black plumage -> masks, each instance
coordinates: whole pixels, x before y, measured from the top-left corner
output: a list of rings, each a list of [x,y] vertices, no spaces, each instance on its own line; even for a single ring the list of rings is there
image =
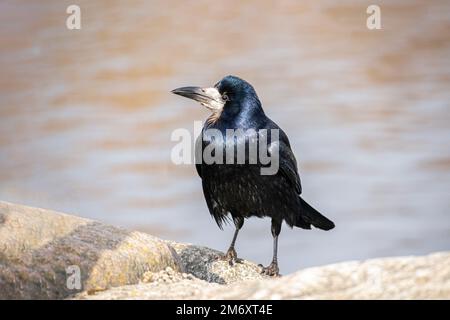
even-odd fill
[[[203,191],[209,211],[220,228],[230,217],[236,226],[236,230],[231,245],[225,256],[230,262],[238,261],[234,246],[238,233],[247,217],[270,217],[272,221],[272,234],[274,238],[274,254],[272,263],[261,271],[269,275],[278,275],[277,252],[277,242],[283,221],[291,227],[309,229],[313,226],[325,230],[331,230],[335,224],[321,214],[301,198],[302,188],[296,161],[287,136],[281,128],[265,115],[260,101],[253,87],[247,82],[235,76],[226,76],[212,88],[186,87],[173,90],[172,92],[198,101],[213,111],[203,127],[202,135],[197,138],[196,153],[197,160],[201,157],[206,148],[223,151],[222,163],[196,163],[196,169],[202,180]],[[255,141],[261,142],[261,139],[272,146],[278,146],[279,158],[279,169],[275,175],[261,175],[261,168],[268,167],[259,157],[252,163],[249,154],[249,144]],[[245,144],[245,161],[238,164],[237,151]],[[234,163],[226,164],[227,145],[235,147],[231,157]],[[227,135],[228,129],[241,130],[241,135]],[[273,156],[276,149],[270,147],[267,156]],[[272,137],[272,129],[277,129],[279,138]],[[217,140],[217,132],[221,133],[222,138]]]

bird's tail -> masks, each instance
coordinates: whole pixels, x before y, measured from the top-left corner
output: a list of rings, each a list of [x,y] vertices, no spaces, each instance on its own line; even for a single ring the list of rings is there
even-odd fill
[[[334,228],[335,224],[330,220],[324,216],[311,206],[304,200],[300,196],[301,208],[301,213],[298,217],[295,226],[303,228],[310,229],[310,224],[317,228],[324,230],[329,230]]]

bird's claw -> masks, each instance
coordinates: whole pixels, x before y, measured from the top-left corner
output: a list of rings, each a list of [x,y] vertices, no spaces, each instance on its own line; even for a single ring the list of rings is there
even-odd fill
[[[261,268],[261,274],[262,274],[273,277],[278,277],[280,276],[279,271],[278,264],[274,262],[272,262],[269,266],[265,267],[261,264],[257,265]]]
[[[217,255],[216,258],[218,260],[228,261],[229,265],[232,266],[236,263],[243,263],[243,260],[237,257],[237,254],[234,248],[230,248],[225,255]]]

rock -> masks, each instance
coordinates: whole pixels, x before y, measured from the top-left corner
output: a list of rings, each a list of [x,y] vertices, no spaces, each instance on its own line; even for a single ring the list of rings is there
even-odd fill
[[[203,280],[193,277],[189,279],[182,279],[182,275],[181,278],[168,282],[160,280],[158,280],[147,283],[142,282],[138,284],[117,287],[101,292],[90,293],[86,292],[81,293],[76,296],[75,299],[103,300],[126,299],[166,299],[195,299],[196,297],[203,296],[205,290],[224,288],[226,286],[215,283],[209,283]],[[162,277],[162,273],[155,277]]]
[[[196,278],[210,282],[221,284],[230,284],[236,282],[240,282],[244,280],[255,279],[262,279],[266,277],[260,274],[260,268],[254,263],[244,260],[240,263],[236,263],[231,267],[228,262],[216,258],[224,254],[222,252],[205,247],[168,241],[169,245],[174,248],[178,255],[185,271],[195,276]]]
[[[161,282],[144,283],[116,288],[93,295],[82,294],[75,298],[80,299],[450,299],[450,252],[443,252],[421,257],[406,257],[374,259],[361,262],[348,262],[325,266],[306,269],[280,278],[246,280],[225,285],[211,283],[195,278],[187,280],[180,276],[169,283]]]
[[[66,298],[81,291],[97,292],[115,286],[138,283],[145,272],[163,270],[167,267],[180,271],[182,267],[175,251],[165,242],[147,234],[128,231],[90,220],[46,210],[0,202],[0,299],[55,299]],[[81,288],[77,290],[78,281],[75,274],[71,276],[79,267]]]
[[[146,234],[128,231],[90,220],[51,211],[0,202],[0,299],[60,299],[64,298],[79,299],[450,299],[450,252],[437,253],[421,257],[403,257],[374,259],[361,262],[356,261],[306,269],[278,278],[270,278],[261,275],[259,267],[247,260],[232,266],[216,257],[222,252],[204,247],[161,240]],[[73,290],[68,284],[74,284],[73,274],[79,267],[82,288]]]
[[[347,262],[320,267],[311,268],[271,281],[254,281],[238,286],[233,286],[226,290],[216,290],[207,294],[219,299],[233,299],[238,297],[242,299],[446,299],[450,298],[450,252],[433,254],[423,257],[404,257],[373,259],[362,262]]]

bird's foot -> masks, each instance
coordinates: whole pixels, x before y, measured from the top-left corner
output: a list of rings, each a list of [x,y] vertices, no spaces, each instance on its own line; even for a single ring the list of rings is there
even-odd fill
[[[243,260],[237,257],[237,254],[234,248],[230,248],[226,251],[228,252],[224,255],[218,255],[216,258],[216,259],[221,260],[228,261],[229,265],[232,266],[236,263],[243,263]]]
[[[272,262],[269,266],[265,267],[264,266],[260,264],[258,265],[261,269],[261,274],[268,275],[266,276],[278,277],[280,276],[279,271],[278,265],[276,262]]]

